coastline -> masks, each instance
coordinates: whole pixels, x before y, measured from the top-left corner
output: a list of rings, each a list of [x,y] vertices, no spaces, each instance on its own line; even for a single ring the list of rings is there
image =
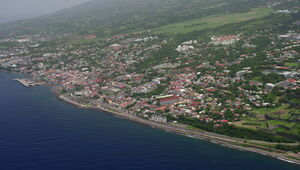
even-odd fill
[[[169,132],[178,134],[197,139],[205,140],[220,145],[230,148],[239,150],[244,151],[253,152],[272,157],[276,158],[282,161],[300,165],[300,160],[285,156],[287,152],[255,145],[247,144],[243,143],[244,139],[233,138],[209,132],[198,130],[191,130],[186,128],[182,128],[168,124],[163,124],[150,121],[136,116],[118,112],[106,109],[100,106],[86,106],[71,100],[64,96],[54,92],[57,96],[57,98],[65,102],[76,106],[81,109],[92,109],[102,111],[115,116],[133,121],[134,122]],[[247,145],[247,147],[242,145]]]
[[[154,122],[132,115],[106,109],[100,106],[87,106],[76,102],[71,100],[55,91],[49,83],[47,81],[42,85],[49,87],[49,90],[54,93],[57,98],[58,99],[66,103],[71,104],[81,109],[91,109],[101,111],[115,116],[121,118],[127,119],[140,124],[163,130],[169,132],[178,134],[197,139],[205,140],[210,142],[230,148],[235,149],[242,151],[253,152],[263,155],[272,157],[282,161],[295,164],[300,165],[300,158],[293,158],[288,156],[288,152],[256,145],[248,143],[244,143],[245,139],[235,138],[217,134],[198,129],[199,130],[194,130],[168,124],[163,124]],[[21,74],[16,72],[4,71],[0,69],[1,72],[5,72],[28,77],[32,77],[31,75],[25,74]],[[246,140],[250,142],[256,140]],[[262,142],[264,141],[259,141]]]

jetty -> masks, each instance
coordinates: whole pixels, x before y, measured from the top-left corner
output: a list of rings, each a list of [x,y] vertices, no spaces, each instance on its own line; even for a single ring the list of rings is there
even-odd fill
[[[45,83],[41,82],[38,82],[33,80],[27,79],[15,79],[13,80],[17,81],[24,86],[28,88],[31,87],[33,87],[37,85],[41,85]]]

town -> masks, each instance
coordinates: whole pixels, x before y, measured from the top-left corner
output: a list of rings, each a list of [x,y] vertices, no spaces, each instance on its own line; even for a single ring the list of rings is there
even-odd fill
[[[247,129],[253,133],[258,130],[278,135],[284,139],[274,137],[266,140],[275,141],[289,139],[300,140],[300,112],[299,108],[300,102],[300,20],[295,19],[287,21],[283,19],[285,24],[278,23],[266,25],[259,25],[257,29],[252,28],[251,22],[241,26],[246,29],[233,29],[229,32],[225,26],[223,31],[205,32],[194,39],[158,34],[152,30],[114,35],[104,40],[98,40],[96,35],[86,35],[79,37],[72,43],[63,43],[53,46],[44,45],[57,39],[68,37],[68,35],[25,35],[14,38],[0,40],[1,45],[9,44],[12,46],[5,48],[0,48],[0,65],[1,69],[30,75],[40,81],[47,82],[56,92],[72,101],[87,106],[100,106],[109,105],[111,110],[120,110],[127,114],[132,115],[155,122],[165,124],[170,123],[174,124],[179,123],[187,124],[213,132],[240,137],[236,134],[221,132],[222,128],[233,127]],[[275,17],[282,17],[288,14],[298,13],[293,9],[279,9],[270,14]],[[245,130],[245,138],[252,138],[251,133]],[[264,137],[255,135],[255,139],[262,141]],[[276,9],[276,4],[267,7]]]

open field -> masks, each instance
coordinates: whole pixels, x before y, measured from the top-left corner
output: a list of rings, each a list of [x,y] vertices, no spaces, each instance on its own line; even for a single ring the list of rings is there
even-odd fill
[[[272,108],[264,108],[252,110],[251,113],[256,114],[271,114],[278,113],[282,113],[290,106],[288,105],[283,105],[278,107]]]
[[[271,117],[275,119],[288,120],[293,116],[291,115],[297,113],[292,109],[287,108],[290,106],[288,104],[273,108],[265,108],[252,110],[250,113],[251,113],[258,116],[256,117],[262,117],[266,116],[266,115]],[[273,124],[272,122],[267,122]]]
[[[241,121],[232,123],[235,125],[235,126],[257,130],[262,129],[271,131],[274,133],[279,133],[279,132],[298,136],[300,132],[299,127],[295,121],[293,120],[297,119],[298,115],[300,115],[299,111],[294,109],[290,109],[288,104],[273,108],[268,108],[256,109],[249,112],[254,115],[248,116],[242,119]],[[267,117],[272,117],[271,119]]]
[[[178,33],[186,33],[198,30],[202,30],[215,28],[228,24],[237,23],[241,22],[255,19],[262,18],[271,14],[272,10],[273,9],[265,8],[255,8],[250,11],[242,13],[236,13],[221,15],[207,16],[209,17],[195,19],[183,22],[175,23],[176,24],[171,24],[155,29],[154,32],[159,33],[177,34]]]
[[[0,51],[2,49],[6,49],[8,47],[4,46],[0,46]]]
[[[288,62],[284,64],[287,66],[290,67],[300,67],[300,64],[295,62]]]
[[[276,132],[279,131],[285,131],[287,130],[285,128],[291,128],[292,129],[295,125],[295,123],[283,121],[275,120],[269,120],[263,121],[255,120],[257,121],[251,120],[242,120],[244,121],[235,122],[234,125],[240,127],[252,129],[256,130],[258,129],[262,129],[271,130]],[[283,127],[286,127],[284,128],[282,128]],[[282,126],[280,127],[278,126]]]
[[[253,122],[243,120],[243,121],[236,122],[232,123],[236,126],[240,127],[247,128],[251,129],[256,130],[258,125],[260,125],[260,124],[253,121]]]

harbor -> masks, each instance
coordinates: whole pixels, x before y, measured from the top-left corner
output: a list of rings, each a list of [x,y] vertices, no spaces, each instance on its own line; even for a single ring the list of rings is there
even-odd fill
[[[13,80],[17,81],[24,86],[28,88],[30,87],[34,87],[35,86],[44,84],[44,82],[34,81],[36,80],[24,79],[15,79]]]

